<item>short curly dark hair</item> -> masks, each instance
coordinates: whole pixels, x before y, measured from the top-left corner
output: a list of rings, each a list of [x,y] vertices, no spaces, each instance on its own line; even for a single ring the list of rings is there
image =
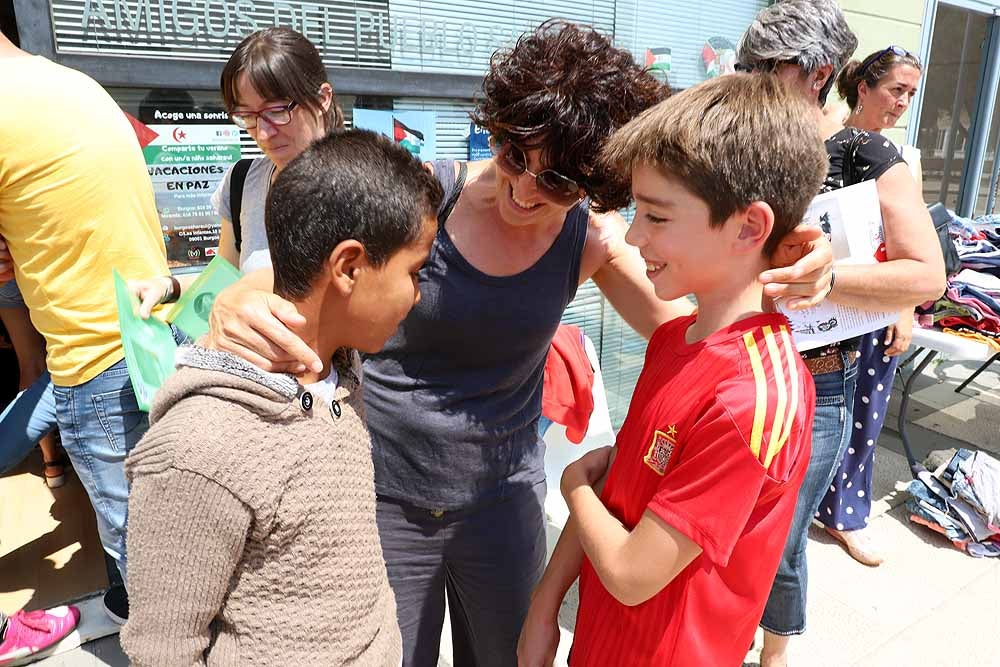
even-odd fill
[[[670,93],[669,87],[636,63],[629,52],[614,47],[609,39],[592,28],[558,20],[551,20],[520,37],[514,47],[494,53],[476,108],[470,115],[474,122],[489,131],[495,140],[515,142],[523,148],[541,148],[547,166],[577,181],[591,199],[593,209],[600,212],[623,208],[631,201],[627,175],[609,172],[598,159],[601,147],[611,134],[641,112],[666,98]]]

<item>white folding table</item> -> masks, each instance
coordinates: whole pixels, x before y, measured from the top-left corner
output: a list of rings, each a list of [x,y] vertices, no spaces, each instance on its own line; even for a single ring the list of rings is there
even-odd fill
[[[924,467],[916,461],[912,452],[906,427],[906,415],[913,383],[916,379],[939,353],[947,355],[949,359],[982,362],[988,361],[995,356],[993,349],[989,345],[938,330],[921,328],[914,326],[911,344],[915,349],[900,366],[901,369],[912,361],[916,364],[909,376],[905,378],[898,417],[898,431],[902,441],[907,458],[914,475]],[[973,378],[969,378],[960,388],[964,386]]]

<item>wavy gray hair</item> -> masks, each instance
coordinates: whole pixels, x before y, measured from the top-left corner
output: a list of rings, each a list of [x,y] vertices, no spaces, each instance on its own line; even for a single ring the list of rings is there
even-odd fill
[[[839,72],[857,48],[858,41],[835,0],[781,0],[760,11],[741,39],[737,52],[738,63],[751,69],[770,68],[781,62],[794,62],[808,75],[824,65],[833,65],[833,72],[819,93],[819,104],[824,104]]]

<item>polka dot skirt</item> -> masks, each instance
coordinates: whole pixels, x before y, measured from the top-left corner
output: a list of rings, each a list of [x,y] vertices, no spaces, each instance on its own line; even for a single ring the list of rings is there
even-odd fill
[[[855,530],[868,524],[871,502],[870,496],[875,445],[884,422],[894,375],[900,357],[890,357],[885,354],[885,329],[863,336],[860,350],[858,379],[854,400],[854,422],[849,444],[833,483],[821,503],[816,516],[826,526],[840,530]]]

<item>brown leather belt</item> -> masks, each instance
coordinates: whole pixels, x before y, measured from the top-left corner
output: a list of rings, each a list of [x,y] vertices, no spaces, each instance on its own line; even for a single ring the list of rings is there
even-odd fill
[[[839,353],[835,353],[824,356],[809,358],[804,358],[803,362],[812,375],[819,375],[843,370],[844,366],[842,355]],[[858,352],[849,352],[848,355],[852,362],[856,357]]]

